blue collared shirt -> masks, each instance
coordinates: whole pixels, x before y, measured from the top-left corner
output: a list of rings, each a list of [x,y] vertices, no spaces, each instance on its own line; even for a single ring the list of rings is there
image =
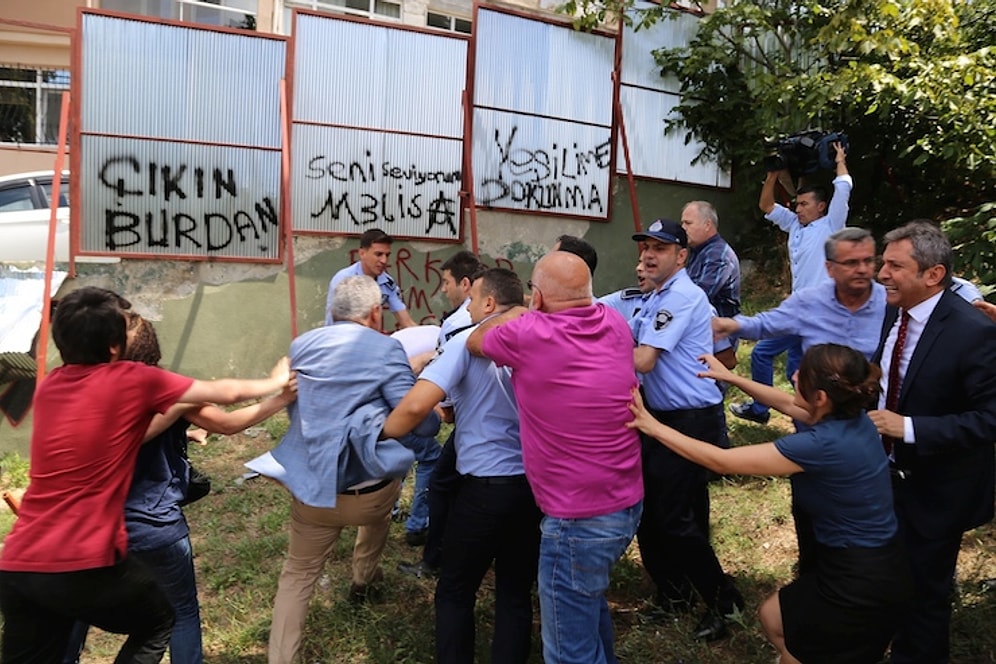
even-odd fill
[[[830,280],[825,268],[825,242],[830,235],[844,228],[848,215],[850,194],[853,184],[852,178],[848,175],[841,175],[833,180],[834,193],[828,206],[826,215],[804,226],[799,222],[798,217],[794,212],[778,204],[765,217],[787,233],[793,292]]]
[[[468,308],[471,299],[468,296],[455,310],[445,317],[441,323],[437,348],[441,348],[450,338],[463,329],[469,327],[472,323],[471,317]]]
[[[714,380],[696,376],[704,367],[698,358],[713,351],[713,339],[711,326],[712,310],[704,291],[694,284],[683,267],[648,299],[641,313],[629,323],[638,344],[650,346],[661,351],[659,358],[650,372],[644,374],[642,382],[648,405],[652,409],[668,411],[702,408],[720,403],[722,396]]]
[[[831,279],[820,285],[794,292],[776,308],[750,317],[737,315],[735,319],[740,325],[740,338],[755,339],[773,338],[791,334],[801,336],[803,352],[813,345],[824,343],[835,343],[851,347],[871,359],[877,348],[886,311],[886,297],[885,288],[877,282],[872,282],[872,291],[868,300],[853,313],[836,298],[836,285]]]
[[[385,271],[378,276],[376,280],[382,294],[382,305],[388,307],[391,312],[405,311],[407,308],[402,299],[401,292],[393,278]],[[339,282],[347,277],[364,275],[361,262],[357,262],[337,272],[330,281],[325,309],[325,326],[333,323],[330,311],[333,300],[334,291]]]
[[[617,311],[628,321],[635,317],[641,310],[649,295],[634,287],[620,290],[598,298],[597,301]]]
[[[454,440],[457,454],[457,471],[465,475],[486,476],[508,476],[524,474],[519,428],[519,416],[511,383],[511,371],[507,368],[499,368],[490,359],[473,356],[466,350],[466,341],[474,329],[467,329],[450,339],[420,375],[419,380],[426,380],[436,385],[445,392],[447,400],[454,406],[456,423]]]
[[[726,241],[717,234],[698,247],[690,248],[686,269],[691,280],[705,292],[710,302],[715,308],[719,316],[731,317],[740,313],[740,267],[737,255]]]

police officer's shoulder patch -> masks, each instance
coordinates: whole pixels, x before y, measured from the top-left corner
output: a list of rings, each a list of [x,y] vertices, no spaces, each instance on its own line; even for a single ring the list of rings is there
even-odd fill
[[[659,331],[667,327],[674,318],[674,316],[670,311],[663,309],[657,311],[657,313],[655,317],[654,326],[655,331]]]

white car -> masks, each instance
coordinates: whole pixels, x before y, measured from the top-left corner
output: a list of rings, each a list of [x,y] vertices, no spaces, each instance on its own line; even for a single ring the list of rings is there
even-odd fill
[[[0,176],[0,262],[44,261],[46,256],[54,171],[43,171],[4,176]],[[69,261],[69,174],[66,170],[62,176],[60,189],[55,248],[55,261]]]

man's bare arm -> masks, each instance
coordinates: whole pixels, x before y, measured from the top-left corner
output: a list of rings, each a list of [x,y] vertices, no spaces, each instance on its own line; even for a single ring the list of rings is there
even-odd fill
[[[443,390],[433,383],[424,379],[418,380],[387,417],[382,431],[381,438],[399,438],[409,433],[428,416],[433,409],[445,396]]]
[[[515,306],[499,315],[482,322],[467,339],[466,349],[473,355],[481,357],[485,357],[482,347],[484,334],[489,330],[521,316],[529,311],[525,307],[519,306]]]

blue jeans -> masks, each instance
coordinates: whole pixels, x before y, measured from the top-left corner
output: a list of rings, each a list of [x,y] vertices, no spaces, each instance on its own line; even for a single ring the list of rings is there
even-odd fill
[[[613,629],[605,594],[612,569],[633,538],[640,520],[643,505],[641,500],[630,507],[610,514],[588,518],[562,519],[546,516],[542,519],[538,578],[544,661],[548,664],[614,664]]]
[[[442,448],[434,437],[423,437],[411,435],[411,447],[415,453],[417,464],[415,468],[415,482],[410,512],[405,526],[406,532],[418,532],[428,528],[429,520],[429,504],[428,500],[430,478]]]
[[[791,382],[792,377],[798,369],[802,358],[801,337],[794,335],[765,339],[758,342],[751,353],[751,380],[767,385],[773,385],[774,375],[774,358],[784,352],[788,352],[786,367],[786,378]],[[751,406],[751,411],[759,415],[769,412],[769,407],[754,401]]]
[[[129,554],[145,563],[152,573],[175,611],[176,618],[169,644],[170,659],[173,664],[203,664],[202,640],[199,608],[190,540],[187,536],[170,545],[147,551],[133,552]]]

